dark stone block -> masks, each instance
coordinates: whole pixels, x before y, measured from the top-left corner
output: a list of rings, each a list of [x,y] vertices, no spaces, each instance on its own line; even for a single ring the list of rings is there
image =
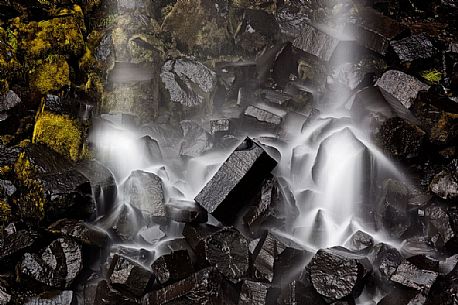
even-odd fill
[[[333,301],[348,297],[357,297],[361,291],[365,276],[371,271],[367,268],[372,268],[368,260],[362,257],[358,256],[346,251],[334,248],[328,249],[320,249],[315,255],[310,264],[311,276],[312,283],[318,293],[328,300]]]
[[[27,253],[24,256],[22,261],[19,266],[19,270],[21,274],[31,278],[45,285],[56,288],[66,288],[70,287],[81,271],[83,267],[82,256],[82,247],[71,239],[63,238],[59,238],[50,244],[40,255]]]
[[[411,288],[427,293],[430,289],[438,277],[438,273],[436,272],[426,270],[422,270],[418,268],[414,265],[406,261],[400,264],[392,275],[390,279],[394,282],[398,283],[407,287]]]
[[[301,25],[301,32],[299,36],[295,39],[293,45],[299,49],[311,55],[315,56],[321,60],[325,62],[329,62],[340,41],[336,38],[324,32],[309,24],[305,23]]]
[[[418,254],[407,259],[407,260],[418,268],[422,270],[427,270],[435,272],[439,272],[439,267],[440,263],[439,260],[437,260],[429,256],[422,254]]]
[[[24,305],[77,305],[77,300],[76,296],[73,291],[68,290],[64,291],[47,292],[42,294],[38,296],[27,299]]]
[[[266,283],[259,282],[255,282],[248,280],[244,280],[242,284],[238,305],[273,305],[274,303],[270,294],[270,285]]]
[[[234,293],[234,290],[229,282],[214,268],[206,268],[181,281],[146,295],[141,303],[144,305],[154,305],[158,304],[165,305],[176,305],[180,304],[195,305],[232,305],[236,304]]]
[[[235,221],[246,200],[253,191],[271,171],[275,167],[276,163],[264,150],[261,146],[249,139],[246,139],[244,148],[236,149],[223,164],[218,171],[196,197],[195,201],[216,218],[224,223],[230,224]]]
[[[395,41],[391,41],[391,46],[401,63],[412,63],[418,61],[431,59],[437,51],[433,45],[430,39],[424,34],[418,34],[420,35],[415,35]]]
[[[397,268],[404,260],[398,250],[386,244],[380,243],[374,246],[369,256],[373,266],[376,276],[380,278],[382,281],[386,281],[388,279],[393,275]]]
[[[82,221],[75,220],[69,219],[62,219],[52,224],[48,227],[48,231],[54,234],[61,236],[70,238],[75,240],[81,243],[89,246],[93,246],[97,247],[102,248],[106,247],[110,242],[110,238],[108,234],[103,230],[97,227]]]
[[[308,304],[323,305],[327,304],[310,283],[305,283],[299,280],[295,280],[282,289],[281,295],[279,298],[279,304],[282,305]]]
[[[209,150],[213,147],[212,139],[211,135],[204,130],[197,122],[189,120],[179,122],[183,131],[184,138],[180,148],[180,155],[187,157],[197,157]]]
[[[193,273],[194,269],[192,264],[191,259],[187,250],[179,250],[177,251],[173,251],[172,253],[163,255],[157,258],[153,263],[151,267],[157,279],[161,284],[172,283],[183,279],[189,276]]]
[[[27,251],[31,250],[38,241],[39,237],[38,233],[33,231],[20,230],[8,235],[1,240],[0,245],[2,250],[0,253],[0,263],[3,264],[13,261],[19,260],[22,255]]]
[[[111,285],[121,291],[124,291],[133,295],[133,296],[140,297],[144,295],[154,279],[153,273],[145,268],[141,265],[126,257],[115,254],[112,260],[110,268],[108,272],[108,277]]]
[[[435,175],[430,184],[430,190],[438,196],[443,199],[448,200],[453,200],[458,198],[458,175],[450,172],[445,170]]]
[[[202,266],[208,265],[206,250],[207,239],[213,234],[218,231],[218,228],[211,225],[205,224],[200,224],[196,225],[186,224],[183,230],[183,235],[191,248],[194,252],[198,260],[198,264]]]
[[[128,296],[123,293],[121,293],[111,287],[106,280],[101,280],[97,285],[95,293],[94,302],[86,305],[138,305],[141,303],[136,299]]]
[[[398,37],[400,37],[407,31],[406,27],[402,25],[390,18],[383,15],[372,8],[364,7],[358,9],[358,14],[354,21],[350,22],[346,27],[346,31],[350,34],[354,36],[357,42],[364,47],[380,54],[385,55],[389,46],[390,42]]]
[[[349,250],[356,251],[361,251],[365,252],[370,250],[372,247],[374,243],[374,239],[368,234],[362,231],[359,230],[353,234],[348,241],[347,240],[346,246]]]
[[[207,212],[201,207],[195,204],[195,202],[186,201],[178,200],[174,200],[173,202],[166,205],[166,213],[169,218],[177,222],[186,223],[203,223],[207,222],[208,218]]]
[[[425,211],[426,231],[427,235],[433,242],[436,248],[440,249],[444,249],[446,247],[453,247],[458,241],[458,237],[455,232],[452,220],[449,216],[448,210],[443,207],[439,206],[429,206]]]

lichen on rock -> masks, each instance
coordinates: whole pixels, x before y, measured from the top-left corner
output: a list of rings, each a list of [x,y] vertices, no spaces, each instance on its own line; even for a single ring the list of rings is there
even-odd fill
[[[38,65],[30,72],[31,88],[42,94],[45,94],[52,91],[57,91],[61,90],[65,86],[70,85],[70,68],[64,56],[49,55],[45,60],[41,60],[37,61]]]

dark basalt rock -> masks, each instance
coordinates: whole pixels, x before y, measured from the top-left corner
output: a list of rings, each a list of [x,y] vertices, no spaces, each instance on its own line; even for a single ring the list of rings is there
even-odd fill
[[[154,164],[154,163],[158,163],[163,160],[162,152],[159,145],[158,141],[154,139],[147,135],[140,138],[140,144],[142,147],[145,156],[148,161]]]
[[[133,295],[133,296],[140,297],[144,295],[154,279],[153,273],[134,261],[126,257],[115,254],[113,257],[108,274],[109,281],[112,286],[121,291],[124,291]]]
[[[24,305],[77,305],[77,300],[76,296],[73,291],[68,290],[64,290],[66,291],[47,292],[35,297],[27,299]]]
[[[224,228],[211,235],[206,241],[205,246],[206,254],[208,262],[213,265],[228,279],[233,282],[238,282],[241,278],[247,274],[249,266],[249,256],[248,243],[247,239],[240,234],[235,228]]]
[[[275,16],[280,28],[281,32],[285,39],[291,41],[300,35],[303,25],[310,21],[309,16],[311,12],[305,3],[299,0],[300,1],[289,1],[287,5],[283,5],[278,8]]]
[[[445,305],[452,304],[456,301],[456,297],[458,294],[458,267],[455,267],[451,272],[445,275],[439,276],[429,292],[429,296],[426,305]]]
[[[434,176],[434,177],[430,184],[430,190],[442,199],[451,200],[458,198],[458,176],[446,170],[444,170]]]
[[[404,259],[397,249],[387,245],[388,244],[379,243],[373,247],[369,257],[373,265],[374,270],[377,276],[383,280],[387,280],[393,275],[397,268],[404,260]]]
[[[356,251],[367,251],[371,249],[374,243],[372,236],[362,231],[359,230],[353,234],[348,241],[347,240],[346,246],[349,250]]]
[[[364,282],[364,278],[370,271],[370,264],[367,259],[353,254],[343,249],[331,248],[329,249],[322,249],[317,252],[310,263],[310,274],[312,283],[318,293],[328,300],[335,301],[347,297],[356,297],[361,293]]]
[[[169,218],[177,222],[186,223],[203,223],[207,222],[208,218],[207,212],[202,208],[193,202],[180,200],[176,200],[166,205],[166,213]]]
[[[93,195],[97,203],[97,211],[98,215],[103,215],[112,209],[117,195],[117,185],[113,175],[108,169],[99,162],[94,160],[94,161],[87,160],[79,163],[76,168],[80,172],[89,179],[91,183]]]
[[[218,228],[208,224],[198,224],[196,225],[186,224],[184,228],[182,233],[186,240],[189,245],[196,255],[199,265],[208,265],[207,257],[206,252],[206,246],[208,238],[213,234],[218,231]]]
[[[133,209],[128,207],[127,205],[123,205],[119,210],[115,216],[116,216],[111,225],[111,230],[114,232],[116,237],[123,241],[132,241],[135,237],[139,228],[130,221],[133,219],[138,221],[138,216]]]
[[[271,282],[276,286],[282,286],[294,279],[297,271],[304,262],[307,257],[311,256],[299,245],[293,241],[287,238],[271,232],[266,232],[264,236],[262,236],[257,244],[252,251],[253,266],[255,277],[265,281]]]
[[[162,239],[166,236],[166,234],[161,228],[159,225],[154,225],[152,226],[148,226],[144,227],[139,230],[138,235],[141,241],[146,242],[146,243],[151,245],[155,245]]]
[[[269,300],[269,293],[270,285],[266,283],[259,282],[255,282],[248,280],[244,280],[242,284],[238,305],[264,305],[273,304],[272,300]]]
[[[128,245],[124,246],[122,245],[118,245],[116,246],[112,246],[110,250],[110,256],[115,256],[113,255],[117,254],[121,256],[129,258],[134,261],[144,265],[150,265],[155,254],[154,251],[143,248],[135,247],[129,247]]]
[[[5,94],[0,96],[0,122],[4,121],[4,120],[8,119],[8,117],[16,111],[17,113],[17,108],[22,104],[22,100],[21,99],[14,91],[10,90]]]
[[[293,45],[297,48],[311,55],[315,56],[321,60],[326,62],[330,61],[331,58],[340,41],[336,38],[324,32],[309,24],[306,23],[301,25],[301,34],[294,40]]]
[[[236,33],[234,35],[236,45],[249,54],[255,54],[271,44],[275,43],[278,38],[279,32],[279,27],[273,15],[263,11],[259,10],[246,9],[242,13]]]
[[[276,162],[267,154],[261,146],[250,139],[246,139],[244,143],[246,147],[235,150],[223,164],[218,171],[196,197],[195,201],[216,218],[224,223],[230,224],[234,222],[249,197],[249,194],[253,193],[253,189],[256,188],[275,166]]]
[[[386,99],[392,101],[392,103],[397,102],[401,103],[404,107],[409,109],[414,101],[417,97],[418,93],[423,90],[427,90],[431,87],[423,83],[414,77],[397,70],[389,70],[383,74],[381,78],[377,80],[376,84],[380,89],[382,93]]]
[[[414,265],[406,261],[404,261],[398,266],[396,270],[392,275],[390,279],[394,282],[398,283],[407,287],[411,288],[427,293],[430,289],[438,277],[438,273],[436,272],[426,270],[422,270],[418,268]]]
[[[0,304],[6,304],[4,305],[10,304],[10,303],[13,299],[13,295],[9,293],[9,291],[4,287],[0,283]]]
[[[134,298],[127,296],[123,293],[118,292],[118,291],[112,288],[106,280],[101,280],[97,285],[95,289],[93,302],[83,305],[138,305],[141,303]]]
[[[426,138],[426,134],[418,126],[414,125],[403,119],[398,117],[394,117],[387,120],[383,123],[377,135],[378,139],[384,150],[394,157],[401,158],[411,158],[416,156],[420,153]]]
[[[285,87],[284,92],[264,89],[260,91],[260,96],[270,105],[279,107],[285,110],[298,112],[303,113],[308,113],[310,109],[311,103],[313,98],[313,94],[309,91],[303,89],[298,84],[293,82],[289,82]]]
[[[399,238],[411,227],[411,217],[408,210],[408,202],[410,195],[409,189],[402,182],[395,180],[389,179],[383,182],[383,195],[377,209],[376,215],[376,219],[375,219],[379,226],[385,228],[391,236]]]
[[[452,219],[449,215],[448,211],[444,208],[440,206],[431,206],[425,209],[425,218],[426,222],[427,236],[431,239],[435,246],[439,249],[446,247],[452,247],[458,241],[458,237],[455,233],[453,225]]]
[[[299,280],[295,280],[282,289],[281,295],[279,299],[279,304],[282,305],[308,304],[321,305],[327,304],[323,299],[316,291],[310,282],[305,283]]]
[[[418,35],[414,35],[406,38],[391,42],[391,46],[393,49],[397,57],[401,63],[412,63],[418,61],[431,59],[437,51],[428,37],[424,34],[420,34]]]
[[[181,144],[180,151],[180,155],[188,157],[197,157],[201,155],[205,152],[209,150],[213,147],[212,139],[211,135],[204,130],[199,124],[193,121],[188,120],[180,122],[181,127],[183,131],[184,139]]]
[[[184,114],[196,112],[200,110],[204,112],[208,112],[212,109],[211,100],[216,89],[216,74],[199,62],[188,59],[168,60],[162,68],[161,79],[165,89],[165,95],[170,101],[172,109],[176,109]]]
[[[407,259],[407,260],[418,268],[422,270],[427,270],[435,272],[439,272],[440,266],[440,261],[429,256],[422,254],[418,254]]]
[[[109,235],[103,230],[97,227],[82,221],[75,220],[69,219],[62,219],[52,224],[48,227],[48,231],[54,234],[61,236],[67,237],[75,240],[81,243],[89,246],[93,246],[101,248],[107,246],[110,241]]]
[[[81,246],[71,239],[63,238],[59,238],[50,244],[40,255],[27,253],[24,256],[22,261],[19,265],[19,270],[22,275],[29,277],[45,285],[56,288],[66,288],[70,287],[83,268],[82,255],[82,251]]]
[[[156,259],[153,263],[151,267],[157,279],[161,284],[172,283],[183,279],[191,275],[194,271],[190,256],[187,250],[179,250],[177,251],[173,251],[172,253],[163,255]]]
[[[355,38],[358,43],[364,47],[385,56],[388,49],[390,42],[398,37],[402,36],[407,30],[405,26],[402,25],[390,18],[385,16],[373,9],[368,7],[358,8],[358,13],[355,19],[350,22],[346,27],[346,31]]]
[[[2,265],[11,261],[19,260],[23,253],[32,249],[34,245],[38,242],[39,238],[39,234],[37,232],[24,230],[20,230],[6,236],[0,240],[0,245],[2,250],[0,253],[0,262]]]
[[[256,123],[261,123],[263,127],[261,130],[266,128],[275,129],[281,125],[282,121],[282,117],[271,110],[261,105],[253,106],[249,105],[242,114],[247,118],[249,118],[253,121],[248,123],[248,129],[252,125],[256,125]],[[254,122],[254,124],[251,123]]]
[[[17,159],[19,155],[19,149],[6,147],[7,146],[0,145],[0,174],[3,175],[8,173],[12,170],[13,166]]]
[[[214,268],[206,268],[181,281],[146,295],[141,303],[144,305],[154,305],[158,304],[167,305],[176,305],[180,304],[197,305],[232,305],[236,304],[234,294],[234,290],[229,282]]]
[[[394,305],[392,304],[401,305],[424,305],[426,301],[426,296],[422,293],[415,290],[402,287],[403,288],[397,288],[395,289],[380,300],[376,305]]]
[[[126,181],[123,186],[126,192],[130,197],[130,205],[139,211],[145,216],[160,219],[166,216],[165,208],[164,189],[162,181],[159,177],[152,173],[137,170],[132,173]]]
[[[218,119],[214,120],[211,120],[210,123],[210,132],[212,135],[216,135],[218,136],[226,134],[230,132],[231,130],[231,121],[228,119]]]

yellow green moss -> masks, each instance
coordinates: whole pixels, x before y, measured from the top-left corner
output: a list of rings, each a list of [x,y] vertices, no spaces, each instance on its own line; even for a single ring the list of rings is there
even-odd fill
[[[7,93],[9,89],[9,87],[8,83],[6,79],[0,79],[0,95],[3,95]]]
[[[55,151],[65,156],[74,161],[80,160],[80,155],[82,143],[82,136],[81,131],[77,123],[67,115],[61,115],[55,114],[45,111],[41,111],[37,116],[32,142],[35,143],[43,143]]]
[[[442,73],[437,70],[433,69],[434,70],[428,70],[421,72],[421,76],[428,82],[432,84],[437,84],[441,81],[442,77]]]
[[[8,203],[3,200],[0,199],[0,222],[7,223],[11,217],[11,208]]]
[[[30,82],[32,88],[36,90],[40,93],[45,94],[52,91],[57,91],[61,89],[66,85],[70,85],[70,81],[69,77],[70,71],[69,65],[63,56],[48,56],[47,60],[42,61],[38,61],[38,65],[31,74]]]
[[[42,219],[44,216],[45,201],[46,202],[43,188],[39,181],[36,178],[36,172],[32,165],[26,156],[25,152],[21,152],[14,166],[15,173],[18,179],[24,188],[25,191],[21,194],[21,199],[13,201],[17,207],[19,212],[22,217],[27,218]]]

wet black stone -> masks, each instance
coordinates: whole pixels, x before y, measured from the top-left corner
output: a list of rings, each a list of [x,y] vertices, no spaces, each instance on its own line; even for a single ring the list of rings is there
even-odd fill
[[[207,212],[202,208],[194,203],[195,202],[185,201],[176,200],[166,205],[166,212],[169,218],[177,222],[186,223],[203,223],[207,222],[208,218]]]
[[[180,124],[183,131],[184,139],[181,144],[180,151],[180,155],[188,157],[197,157],[201,155],[205,152],[209,150],[213,147],[212,139],[211,135],[204,130],[198,123],[190,120],[187,120],[180,122]]]
[[[301,34],[301,31],[304,24],[310,20],[309,16],[311,12],[308,6],[304,2],[300,1],[289,1],[287,5],[282,5],[277,11],[275,16],[281,30],[282,35],[288,40],[292,41]]]
[[[157,258],[153,263],[151,267],[157,279],[161,284],[172,283],[183,279],[191,275],[194,271],[190,256],[187,250],[178,250],[168,254],[163,255]]]
[[[323,305],[327,304],[310,283],[305,283],[299,280],[295,280],[290,283],[282,289],[281,295],[279,299],[279,304],[283,305],[308,304]]]
[[[82,250],[81,246],[71,239],[65,238],[59,238],[50,244],[40,255],[27,253],[24,256],[22,261],[19,266],[19,270],[22,275],[29,277],[45,285],[56,288],[66,288],[70,287],[81,271],[83,267],[82,254]]]
[[[299,245],[293,241],[287,238],[271,232],[266,232],[261,238],[252,251],[252,258],[255,277],[261,280],[271,282],[276,286],[281,286],[288,283],[295,278],[296,272],[301,269],[301,265],[307,256],[311,256]]]
[[[139,305],[140,303],[139,301],[124,294],[119,292],[111,287],[106,280],[101,280],[97,285],[95,291],[94,299],[93,303],[85,304],[83,305]]]
[[[370,264],[368,260],[345,251],[337,249],[331,248],[329,249],[320,249],[315,255],[310,264],[311,276],[312,283],[319,294],[329,300],[334,301],[347,297],[357,297],[361,291],[361,287],[364,283],[364,277],[371,271],[367,269]]]
[[[139,228],[132,224],[131,220],[139,221],[139,217],[138,216],[133,209],[125,205],[123,205],[116,214],[112,224],[111,225],[111,229],[114,233],[116,237],[123,241],[132,241],[135,237]]]
[[[369,256],[370,259],[373,265],[374,270],[377,276],[383,280],[387,280],[393,275],[397,268],[403,261],[404,259],[401,255],[398,250],[386,244],[380,243],[374,246]]]
[[[407,287],[415,289],[427,293],[438,277],[438,273],[436,272],[426,270],[422,270],[418,268],[414,265],[406,261],[404,261],[399,265],[394,273],[390,277],[391,281],[398,283]]]
[[[154,139],[147,135],[140,138],[140,144],[142,147],[146,159],[152,163],[159,163],[163,158],[161,150],[158,141]]]
[[[423,305],[426,300],[423,294],[413,289],[409,289],[404,287],[400,287],[395,289],[389,293],[378,302],[377,305],[406,305],[410,304]]]
[[[155,245],[162,239],[167,235],[159,225],[153,225],[151,226],[146,226],[140,229],[138,233],[138,235],[141,241],[151,245]]]
[[[353,35],[358,43],[364,47],[385,56],[388,49],[390,42],[398,37],[402,36],[406,31],[406,27],[400,24],[394,20],[386,16],[385,16],[373,9],[368,7],[359,8],[357,17],[347,25],[346,30],[349,34]]]
[[[161,178],[152,173],[137,170],[132,173],[126,181],[123,186],[126,192],[130,197],[130,205],[139,211],[145,216],[160,219],[166,216],[165,208],[164,187]]]
[[[423,83],[414,77],[403,72],[395,70],[388,70],[377,80],[376,84],[380,89],[382,93],[386,99],[393,103],[397,102],[405,106],[405,108],[409,109],[416,98],[420,91],[427,90],[431,87]]]
[[[437,51],[430,40],[429,37],[424,34],[419,34],[391,42],[391,46],[400,62],[405,63],[410,63],[421,60],[427,60],[432,58]]]
[[[4,264],[13,261],[19,260],[24,252],[29,251],[37,243],[39,239],[39,235],[37,232],[24,230],[20,230],[4,237],[0,242],[1,247],[2,251],[0,251],[0,260],[1,264]]]
[[[209,237],[214,233],[218,231],[218,228],[211,225],[205,224],[186,224],[184,228],[182,233],[186,240],[189,245],[196,255],[196,259],[197,258],[200,265],[204,265],[208,264],[206,253],[206,244]]]
[[[240,20],[240,24],[234,36],[235,36],[235,44],[249,54],[255,54],[274,42],[278,39],[279,31],[279,27],[273,15],[260,10],[247,9],[242,12]]]
[[[456,301],[456,297],[458,294],[458,267],[455,267],[451,272],[446,275],[439,276],[435,283],[432,287],[429,293],[429,297],[425,305],[445,305],[452,304]]]
[[[453,220],[450,216],[454,216],[450,213],[449,213],[445,207],[437,206],[431,206],[425,209],[426,231],[427,235],[438,249],[442,249],[445,247],[452,247],[458,242],[458,237],[454,231]]]
[[[262,130],[269,129],[277,129],[281,124],[283,120],[282,116],[279,115],[266,107],[259,106],[253,106],[249,105],[243,113],[244,117],[249,118],[247,126],[249,128],[255,125],[260,124],[259,128]]]
[[[167,305],[176,305],[180,304],[195,305],[232,305],[236,304],[234,293],[234,290],[226,279],[214,268],[206,268],[183,280],[151,293],[147,294],[144,298],[142,302],[143,305],[154,305],[158,304]]]
[[[1,175],[5,174],[11,170],[18,157],[19,153],[19,149],[11,148],[1,145],[0,146],[0,163]]]
[[[12,294],[0,283],[0,304],[10,304],[10,303],[13,299],[14,298]]]
[[[401,182],[393,179],[389,179],[383,182],[383,195],[380,202],[379,202],[376,214],[375,219],[379,226],[385,228],[390,235],[394,237],[401,237],[410,227],[412,223],[408,208],[408,202],[410,195],[409,188]]]
[[[133,296],[140,297],[144,295],[154,279],[153,273],[141,265],[126,257],[115,254],[113,257],[108,274],[109,281],[112,286],[121,291],[124,291],[133,295]]]
[[[213,135],[222,135],[229,133],[231,129],[231,123],[229,119],[218,119],[214,120],[211,120],[210,123],[210,133]]]
[[[76,168],[80,172],[89,179],[91,183],[93,195],[97,203],[97,211],[98,215],[103,215],[112,209],[117,195],[117,185],[113,175],[108,169],[99,162],[95,161],[87,160],[79,163]]]
[[[249,259],[248,240],[244,237],[234,228],[224,228],[214,233],[206,240],[205,247],[207,259],[210,264],[215,266],[226,278],[233,282],[238,282],[241,278],[247,274],[249,266]]]
[[[301,25],[301,34],[294,41],[293,45],[299,49],[311,55],[315,56],[321,60],[326,62],[330,61],[333,54],[340,41],[336,38],[324,32],[309,24],[305,23],[306,24]]]
[[[218,171],[196,197],[194,200],[217,219],[228,224],[234,222],[247,199],[249,194],[253,192],[253,188],[257,187],[275,166],[276,162],[267,154],[261,146],[250,140],[246,141],[248,147],[245,149],[235,150],[223,164]]]
[[[257,67],[255,61],[245,61],[229,62],[221,62],[216,64],[216,71],[219,85],[223,88],[224,92],[224,99],[236,99],[239,93],[239,91],[242,87],[246,87],[247,83],[255,81],[257,78]]]
[[[425,132],[421,130],[418,126],[414,125],[399,117],[391,118],[384,122],[381,127],[377,136],[383,148],[391,155],[398,158],[411,158],[419,155],[423,147],[426,136]]]
[[[144,265],[150,265],[155,254],[155,252],[141,247],[129,247],[129,245],[116,245],[111,247],[110,252],[110,256],[112,257],[116,254],[120,255],[121,256],[129,258],[134,261]]]
[[[35,297],[27,299],[24,305],[77,305],[77,300],[76,296],[73,291],[68,290],[63,291],[47,292]]]
[[[273,304],[273,300],[269,300],[269,293],[270,285],[266,283],[259,282],[255,282],[248,280],[244,280],[242,284],[238,305],[260,305]]]
[[[374,243],[374,239],[368,234],[362,231],[359,230],[353,234],[348,241],[347,240],[346,246],[349,250],[356,251],[369,251],[372,247]]]
[[[458,175],[452,173],[449,171],[445,170],[435,175],[430,184],[430,190],[442,199],[451,200],[458,198]]]
[[[22,100],[21,99],[14,91],[10,90],[5,94],[0,96],[0,121],[2,121],[7,119],[9,115],[13,114],[18,111],[17,108],[22,104]]]
[[[103,230],[97,227],[85,222],[76,220],[68,219],[62,219],[52,224],[48,227],[48,231],[54,234],[61,236],[67,237],[75,240],[83,244],[91,246],[95,246],[101,248],[107,246],[110,241],[109,235]]]
[[[439,264],[440,264],[439,260],[433,258],[429,256],[423,254],[419,254],[408,258],[407,260],[418,268],[422,270],[427,270],[435,272],[439,272]]]

